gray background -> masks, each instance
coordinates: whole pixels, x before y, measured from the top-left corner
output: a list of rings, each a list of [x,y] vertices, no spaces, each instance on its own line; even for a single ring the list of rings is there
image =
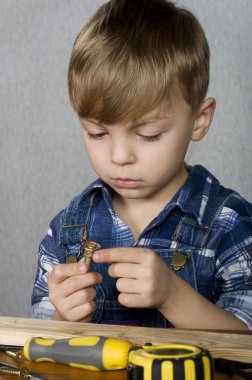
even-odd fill
[[[25,317],[29,314],[30,299],[36,268],[38,245],[47,231],[48,223],[58,211],[65,207],[69,200],[95,178],[87,160],[83,147],[78,121],[70,106],[67,91],[67,68],[73,42],[77,33],[90,15],[103,0],[0,0],[0,126],[1,130],[0,149],[1,153],[0,164],[1,185],[0,190],[1,213],[0,224],[0,315],[7,315]],[[251,75],[252,47],[251,21],[252,9],[252,0],[184,0],[177,3],[185,5],[197,15],[204,27],[210,44],[212,54],[210,95],[217,99],[217,110],[212,127],[204,141],[191,146],[188,156],[189,163],[201,163],[209,168],[219,179],[225,185],[236,189],[251,202],[252,200],[251,154],[252,136],[251,126],[252,108],[252,79]]]

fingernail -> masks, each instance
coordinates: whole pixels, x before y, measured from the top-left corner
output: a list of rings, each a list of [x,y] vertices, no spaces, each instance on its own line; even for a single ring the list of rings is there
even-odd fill
[[[82,262],[78,262],[77,265],[78,271],[82,272],[86,270],[86,265]]]
[[[93,255],[93,260],[96,261],[100,261],[101,257],[101,255],[97,252],[96,251]]]

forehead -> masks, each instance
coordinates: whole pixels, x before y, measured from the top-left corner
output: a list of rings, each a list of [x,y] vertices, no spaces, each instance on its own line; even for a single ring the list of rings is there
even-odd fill
[[[169,96],[169,98],[165,99],[152,109],[148,111],[143,113],[135,118],[132,118],[131,121],[135,122],[142,121],[142,122],[160,119],[164,118],[171,117],[176,114],[181,113],[187,113],[185,114],[192,113],[191,106],[187,103],[182,93],[179,89],[175,89]]]
[[[94,117],[80,117],[80,122],[87,121],[98,126],[112,125],[119,124],[131,127],[136,127],[140,125],[148,124],[159,120],[168,119],[175,119],[179,116],[184,116],[188,117],[192,116],[192,112],[191,108],[188,104],[184,99],[181,94],[177,93],[168,100],[161,102],[160,104],[149,111],[145,112],[138,116],[134,117],[123,118],[107,122]]]

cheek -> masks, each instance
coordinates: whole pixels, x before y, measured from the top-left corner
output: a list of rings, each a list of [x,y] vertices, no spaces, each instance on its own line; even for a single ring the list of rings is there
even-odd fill
[[[104,160],[104,155],[100,154],[102,153],[100,152],[87,151],[87,154],[92,165],[98,168],[100,167],[104,167],[104,163],[105,159]]]
[[[160,149],[160,156],[162,153],[163,157],[166,157],[174,161],[175,160],[183,159],[185,155],[189,145],[190,141],[190,136],[187,130],[170,136],[171,137],[168,141],[167,139],[167,144]]]
[[[95,161],[96,159],[98,160],[101,153],[101,148],[100,150],[99,143],[98,145],[94,139],[94,141],[89,138],[84,136],[84,144],[86,152],[90,160]]]
[[[84,141],[84,142],[86,153],[91,164],[94,169],[96,170],[96,168],[98,169],[101,165],[102,158],[101,157],[101,151],[95,147],[94,147],[93,143],[92,145],[88,142],[85,141],[85,138]]]
[[[149,176],[161,177],[167,173],[178,169],[181,165],[181,161],[183,163],[186,152],[188,145],[186,141],[179,141],[181,142],[175,140],[171,141],[167,141],[164,145],[154,149],[146,154],[144,159],[145,173]]]
[[[150,167],[154,167],[156,169],[154,170],[159,170],[159,166],[165,163],[166,165],[174,161],[181,151],[182,151],[181,146],[177,141],[167,140],[166,142],[161,145],[162,144],[154,146],[156,147],[151,147],[152,149],[146,151],[145,156],[145,161]]]

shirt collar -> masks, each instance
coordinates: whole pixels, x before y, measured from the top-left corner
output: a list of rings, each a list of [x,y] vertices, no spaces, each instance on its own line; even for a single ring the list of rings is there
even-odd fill
[[[101,192],[102,196],[106,203],[111,213],[114,214],[114,212],[112,208],[112,198],[113,192],[112,188],[99,178],[93,182],[86,188],[82,194],[82,196],[86,196],[92,192],[98,189]]]

